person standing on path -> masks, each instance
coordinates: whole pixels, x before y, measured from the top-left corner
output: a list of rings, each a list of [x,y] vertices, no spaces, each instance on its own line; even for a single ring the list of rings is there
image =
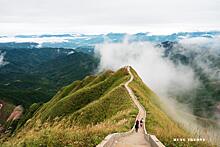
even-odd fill
[[[139,126],[139,122],[140,121],[136,120],[135,127],[136,132],[138,132]]]
[[[140,121],[140,127],[144,126],[143,125],[143,117]]]

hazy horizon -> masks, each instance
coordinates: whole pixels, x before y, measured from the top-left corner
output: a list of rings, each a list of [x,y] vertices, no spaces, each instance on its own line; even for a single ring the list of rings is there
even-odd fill
[[[184,25],[180,26],[180,24],[160,24],[156,25],[138,26],[71,26],[67,24],[59,25],[58,26],[54,25],[42,24],[20,23],[0,23],[0,35],[32,35],[53,34],[79,34],[94,35],[98,34],[119,33],[125,33],[129,34],[144,33],[149,33],[155,35],[169,35],[174,33],[185,32],[199,32],[220,31],[220,26],[214,25],[212,27],[206,26]]]
[[[96,34],[111,32],[135,33],[140,32],[150,32],[158,34],[167,34],[173,32],[220,30],[220,12],[219,10],[220,4],[219,0],[183,0],[169,0],[165,1],[161,0],[148,1],[142,0],[135,1],[129,0],[114,0],[110,1],[96,0],[91,1],[87,0],[78,1],[74,0],[66,0],[62,1],[54,0],[22,0],[18,1],[14,0],[9,1],[5,0],[0,0],[0,30],[1,34],[7,34],[11,35],[16,34],[31,34],[54,33],[64,33],[68,32],[73,33]]]

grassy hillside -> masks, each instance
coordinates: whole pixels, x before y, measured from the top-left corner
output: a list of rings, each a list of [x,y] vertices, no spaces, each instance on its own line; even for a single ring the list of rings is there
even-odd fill
[[[49,102],[42,104],[33,104],[26,115],[21,119],[13,137],[9,138],[3,138],[0,143],[4,146],[74,146],[78,147],[85,146],[92,147],[98,144],[103,140],[105,136],[114,132],[123,132],[131,129],[135,120],[138,111],[131,100],[127,91],[123,84],[129,80],[130,76],[124,67],[116,72],[110,71],[103,72],[96,76],[88,76],[81,81],[77,81],[61,89]],[[207,143],[177,142],[172,141],[175,138],[189,138],[193,136],[183,129],[181,125],[172,120],[163,110],[160,106],[159,97],[144,84],[135,71],[131,69],[135,79],[129,85],[132,89],[139,100],[145,108],[147,112],[146,127],[148,133],[156,135],[162,143],[168,146],[191,146],[197,146],[206,147],[211,145]]]
[[[23,121],[27,120],[27,122],[22,126],[20,125],[15,136],[6,141],[1,139],[3,146],[40,146],[38,145],[47,146],[86,146],[91,147],[96,145],[102,141],[109,133],[127,131],[131,129],[135,120],[137,114],[137,110],[131,100],[126,88],[122,84],[126,82],[130,77],[126,69],[122,68],[116,72],[108,71],[102,73],[96,76],[87,76],[84,80],[75,82],[63,88],[48,102],[41,106],[36,104],[30,108],[31,111],[21,120]],[[28,121],[27,118],[31,118]]]
[[[174,142],[173,139],[176,138],[189,138],[194,137],[190,133],[185,130],[184,130],[182,126],[171,119],[163,110],[160,105],[159,98],[151,89],[146,86],[135,71],[136,70],[132,69],[131,70],[134,76],[134,80],[131,82],[129,86],[131,87],[138,99],[142,104],[146,110],[147,114],[146,120],[145,125],[146,123],[146,130],[147,130],[149,134],[153,134],[156,135],[159,140],[166,146],[181,146],[179,147],[186,146],[194,146],[192,147],[202,146],[206,147],[211,145],[207,143],[201,143],[195,142],[197,143],[187,142]]]

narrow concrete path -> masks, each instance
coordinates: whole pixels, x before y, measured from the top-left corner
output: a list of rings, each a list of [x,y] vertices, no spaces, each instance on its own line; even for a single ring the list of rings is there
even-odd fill
[[[145,133],[144,126],[140,128],[139,128],[138,132],[133,131],[130,135],[118,138],[119,139],[115,140],[113,147],[150,147],[150,145],[148,141],[147,141],[145,137]],[[141,120],[142,117],[145,122],[146,114],[145,110],[137,99],[130,87],[128,86],[130,82],[132,82],[134,78],[134,77],[130,70],[130,68],[128,65],[127,69],[131,77],[129,81],[125,83],[125,86],[134,103],[137,107],[139,111],[138,116],[137,114],[136,120]]]

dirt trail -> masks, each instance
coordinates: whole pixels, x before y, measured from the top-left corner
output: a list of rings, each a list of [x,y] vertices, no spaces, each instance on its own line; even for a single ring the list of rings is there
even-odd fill
[[[116,140],[115,141],[113,147],[150,147],[150,145],[148,141],[146,140],[145,135],[144,126],[140,128],[139,128],[138,132],[133,131],[130,135],[123,137],[121,137]],[[127,69],[131,77],[129,81],[125,83],[125,86],[131,97],[134,103],[137,107],[139,111],[138,115],[137,115],[136,119],[140,120],[142,117],[144,121],[146,117],[145,109],[144,111],[144,109],[137,99],[133,92],[128,85],[129,85],[129,83],[133,81],[134,77],[130,70],[130,67],[127,67]]]

